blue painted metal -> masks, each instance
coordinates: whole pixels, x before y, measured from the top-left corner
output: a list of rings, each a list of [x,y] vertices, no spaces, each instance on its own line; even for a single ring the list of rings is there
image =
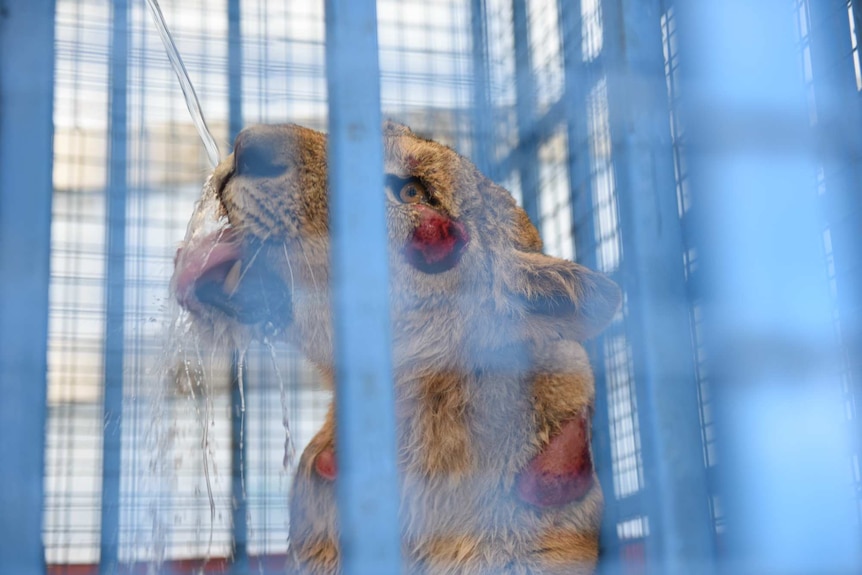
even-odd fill
[[[242,92],[243,87],[242,76],[242,45],[241,12],[240,0],[228,0],[227,6],[228,10],[228,79],[229,101],[229,138],[232,143],[243,127]]]
[[[233,549],[231,560],[230,573],[237,575],[245,575],[250,572],[248,549],[248,503],[246,494],[248,457],[247,452],[247,441],[245,437],[245,415],[242,393],[240,389],[240,378],[245,376],[239,373],[244,368],[240,363],[239,352],[234,352],[231,365],[231,492],[232,504],[230,508],[232,529]]]
[[[3,571],[20,575],[38,575],[46,572],[42,540],[44,453],[45,439],[48,309],[52,184],[52,166],[54,46],[54,0],[13,0],[4,2],[0,20],[0,185],[0,281],[0,442],[0,561]]]
[[[516,108],[518,128],[518,146],[516,152],[517,160],[514,164],[520,175],[522,198],[522,206],[534,224],[539,227],[540,217],[538,200],[539,186],[538,157],[539,135],[536,129],[536,104],[535,81],[532,64],[527,6],[526,0],[512,0],[513,27],[515,58],[516,88]]]
[[[115,0],[112,4],[112,16],[110,62],[110,110],[106,237],[106,316],[104,356],[103,438],[100,552],[100,574],[107,575],[117,571],[119,560],[118,548],[120,527],[121,449],[125,338],[125,279],[127,196],[128,137],[127,98],[129,42],[129,11],[128,0]]]
[[[493,149],[490,143],[494,141],[494,131],[489,92],[490,77],[489,77],[487,31],[487,13],[485,0],[470,0],[473,78],[473,131],[471,159],[480,171],[492,179],[495,178],[492,161]]]
[[[598,269],[597,245],[598,231],[595,225],[595,209],[592,185],[590,140],[587,122],[587,97],[590,89],[598,81],[595,67],[583,61],[582,4],[580,0],[557,0],[557,7],[560,25],[565,78],[565,89],[563,99],[568,147],[567,171],[573,227],[572,234],[576,262],[593,269]],[[595,467],[604,493],[605,503],[600,538],[602,559],[599,570],[602,574],[615,573],[620,555],[617,525],[620,510],[613,491],[613,461],[611,443],[608,390],[605,375],[605,366],[602,342],[600,338],[585,344],[591,360],[595,384],[595,398],[592,434],[592,450]]]
[[[784,0],[705,2],[690,0],[677,3],[681,50],[689,58],[681,63],[686,97],[685,119],[690,140],[692,185],[697,212],[705,295],[704,323],[716,404],[722,502],[726,514],[725,561],[727,573],[854,573],[862,571],[849,460],[852,438],[837,376],[840,364],[834,332],[816,184],[816,150],[803,88],[794,12]]]
[[[844,360],[848,386],[847,395],[854,408],[857,435],[862,438],[862,236],[859,225],[862,220],[862,195],[858,186],[862,179],[862,97],[857,89],[856,72],[852,57],[853,45],[849,33],[849,20],[845,1],[827,2],[808,1],[806,5],[812,23],[807,27],[816,118],[815,132],[822,175],[820,199],[834,268],[836,306],[840,321],[839,332],[845,349]],[[853,2],[853,12],[857,42],[861,40],[859,27],[862,23],[862,3]],[[862,478],[857,478],[857,499],[862,499]],[[858,511],[862,519],[862,505]],[[857,455],[862,445],[857,445]]]
[[[626,328],[632,352],[638,409],[645,488],[643,500],[649,519],[647,561],[650,572],[685,575],[709,571],[714,557],[714,541],[705,470],[688,301],[683,262],[684,245],[677,204],[660,23],[662,11],[660,0],[615,0],[603,2],[604,34],[604,61],[607,77],[613,162],[623,247],[622,282],[628,301]]]
[[[332,249],[336,366],[336,403],[339,474],[336,482],[343,566],[345,575],[371,574],[394,575],[400,572],[400,540],[398,522],[398,486],[395,455],[394,391],[391,370],[391,344],[389,314],[389,281],[384,196],[376,6],[373,0],[327,0],[326,5],[326,44],[329,108],[330,220],[333,238]]]
[[[247,483],[247,442],[244,437],[245,417],[242,393],[239,387],[242,367],[238,354],[234,353],[232,358],[231,421],[231,479],[233,546],[231,572],[240,575],[250,572],[248,550],[248,503],[244,487]],[[228,0],[228,89],[229,137],[232,142],[243,128],[242,91],[242,45],[240,0]]]

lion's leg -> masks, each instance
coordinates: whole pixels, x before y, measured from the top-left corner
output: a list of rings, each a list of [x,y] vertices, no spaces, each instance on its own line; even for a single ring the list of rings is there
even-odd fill
[[[333,410],[331,405],[323,426],[310,442],[301,456],[295,477],[290,500],[290,572],[305,575],[334,575],[339,572],[338,534],[334,482],[337,471],[335,464],[335,431]]]

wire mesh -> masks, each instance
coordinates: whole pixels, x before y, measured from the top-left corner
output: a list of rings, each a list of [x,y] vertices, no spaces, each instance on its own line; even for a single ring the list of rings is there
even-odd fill
[[[205,343],[183,342],[180,353],[165,349],[173,305],[167,291],[175,250],[208,167],[144,2],[130,3],[128,77],[129,148],[125,319],[119,555],[121,563],[207,559],[212,566],[233,552],[231,411],[231,362],[221,353],[212,359]],[[45,556],[54,573],[64,573],[66,566],[98,564],[100,542],[103,345],[105,335],[106,197],[108,154],[111,13],[103,2],[62,0],[57,4],[57,74],[50,363],[45,519]],[[380,42],[384,114],[410,124],[413,129],[469,153],[471,136],[470,6],[454,1],[383,4],[380,9]],[[245,363],[244,495],[248,526],[247,552],[254,556],[283,556],[287,547],[287,497],[292,469],[285,461],[284,417],[291,423],[294,449],[300,451],[319,426],[330,400],[315,371],[291,349],[258,345],[248,350]],[[326,124],[323,4],[243,1],[240,15],[242,51],[241,106],[245,124],[293,122],[321,130]],[[206,117],[224,154],[228,149],[229,92],[226,37],[228,6],[223,2],[162,2],[162,8],[198,92]],[[198,356],[211,366],[212,373],[199,374]]]
[[[118,558],[123,564],[191,561],[181,564],[219,566],[236,552],[237,508],[247,524],[247,553],[268,559],[258,569],[278,571],[287,548],[287,500],[292,469],[283,421],[289,421],[295,449],[300,452],[322,422],[330,397],[313,368],[292,349],[255,344],[245,355],[242,475],[234,476],[237,364],[226,353],[168,339],[174,305],[167,291],[177,245],[209,167],[144,2],[129,2],[127,209],[121,429]],[[381,0],[378,4],[382,113],[469,156],[489,145],[489,173],[527,207],[531,205],[548,253],[587,264],[624,283],[635,263],[624,253],[611,103],[615,79],[608,77],[607,46],[620,32],[606,17],[620,7],[620,0],[542,1]],[[54,152],[47,441],[45,447],[44,547],[50,571],[59,574],[100,563],[101,526],[105,363],[107,254],[111,100],[111,10],[102,0],[57,0]],[[243,1],[240,5],[241,75],[230,78],[228,1],[173,0],[162,5],[223,154],[230,150],[232,93],[236,92],[244,124],[291,122],[324,130],[327,120],[323,2]],[[648,561],[643,543],[661,523],[650,517],[642,435],[652,433],[642,427],[634,353],[648,343],[630,339],[631,306],[640,304],[627,298],[615,321],[600,339],[590,345],[600,397],[594,433],[607,506],[603,545],[607,556],[640,573]],[[852,130],[843,129],[840,150],[822,148],[817,187],[823,209],[822,239],[832,292],[834,326],[842,345],[841,382],[848,424],[859,430],[859,320],[858,169],[862,148]],[[661,33],[677,205],[683,236],[678,259],[685,272],[699,414],[704,467],[718,466],[718,444],[707,349],[703,333],[701,255],[694,231],[697,194],[689,174],[686,127],[677,112],[685,98],[679,74],[686,60],[679,48],[677,3],[667,0],[650,24]],[[858,43],[862,8],[856,0],[791,1],[797,24],[800,71],[807,85],[809,120],[822,135],[843,123],[857,127],[862,84]],[[477,102],[476,30],[486,34],[487,102]],[[714,531],[720,536],[726,528],[722,500],[709,472],[708,490]],[[862,481],[858,448],[847,457],[862,519]],[[482,109],[490,116],[490,127],[476,120]],[[233,488],[240,480],[243,505],[238,505]]]

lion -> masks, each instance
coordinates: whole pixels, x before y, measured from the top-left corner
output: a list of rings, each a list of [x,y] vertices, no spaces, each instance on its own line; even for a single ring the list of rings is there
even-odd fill
[[[466,157],[389,120],[383,125],[386,213],[389,255],[392,349],[400,494],[400,522],[405,572],[426,574],[593,573],[597,559],[603,496],[591,461],[590,434],[595,384],[582,342],[600,332],[612,319],[620,305],[620,290],[608,278],[577,264],[546,255],[537,229],[507,191],[483,176]],[[210,179],[226,224],[201,240],[178,249],[173,285],[177,299],[199,323],[281,338],[303,351],[332,385],[333,361],[326,134],[296,125],[261,125],[244,129],[236,139],[233,152],[216,167]],[[331,407],[324,424],[301,455],[290,497],[289,573],[332,575],[340,572],[335,486],[338,472],[334,413]]]

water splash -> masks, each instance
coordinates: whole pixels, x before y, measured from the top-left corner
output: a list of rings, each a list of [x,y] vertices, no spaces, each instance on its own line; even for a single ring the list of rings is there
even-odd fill
[[[282,422],[285,434],[285,439],[283,465],[284,469],[288,469],[295,456],[295,450],[292,439],[292,435],[290,427],[285,382],[278,365],[278,361],[275,349],[273,344],[269,338],[265,337],[263,342],[269,350],[272,363],[280,388],[280,394],[282,413]]]
[[[244,444],[245,416],[246,410],[244,383],[246,367],[247,348],[238,353],[237,368],[237,382],[240,400],[240,433],[239,442],[241,491],[243,500],[247,499],[245,480],[245,464],[244,457],[245,453]]]
[[[220,151],[205,121],[197,95],[186,68],[175,44],[162,13],[158,0],[147,0],[154,23],[158,31],[173,69],[179,81],[189,113],[205,147],[210,164],[213,168],[220,162]]]
[[[214,378],[213,370],[215,350],[213,350],[210,363],[210,373],[208,378],[205,374],[202,380],[205,386],[205,411],[202,423],[203,427],[201,442],[202,460],[210,511],[210,523],[208,544],[204,559],[204,565],[208,562],[212,554],[212,546],[216,520],[216,507],[212,482],[210,475],[210,463],[213,458],[212,447],[209,440],[209,433],[210,421],[214,417],[213,406],[213,394],[212,385]],[[205,365],[198,344],[195,348],[199,367]]]

